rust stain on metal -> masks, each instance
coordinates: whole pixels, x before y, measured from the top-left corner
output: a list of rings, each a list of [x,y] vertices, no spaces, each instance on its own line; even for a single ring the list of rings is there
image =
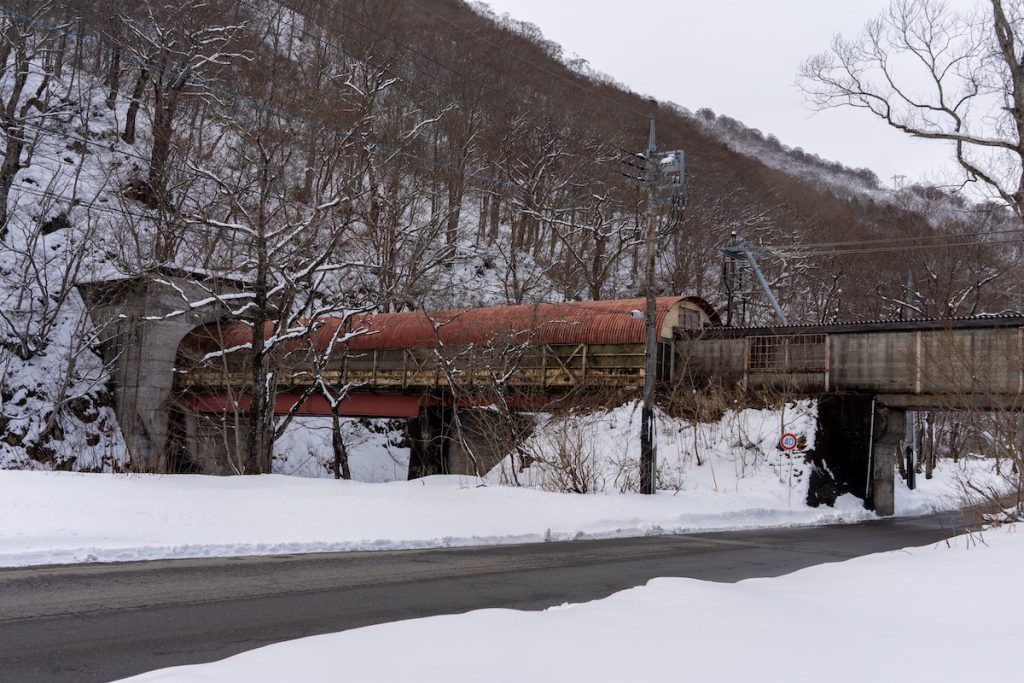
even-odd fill
[[[523,344],[539,345],[594,344],[635,344],[644,342],[644,319],[632,317],[633,312],[646,310],[645,299],[631,299],[506,306],[458,310],[380,314],[353,317],[346,322],[339,318],[320,318],[314,337],[315,348],[324,349],[335,339],[345,336],[337,334],[339,325],[347,324],[348,331],[361,333],[346,342],[351,351],[394,349],[433,348],[440,346],[466,346],[470,345],[499,347]],[[238,347],[251,342],[251,328],[243,323],[233,323],[220,329],[222,348]],[[658,297],[656,308],[656,328],[662,330],[669,314],[676,315],[681,302],[697,303],[693,297]]]

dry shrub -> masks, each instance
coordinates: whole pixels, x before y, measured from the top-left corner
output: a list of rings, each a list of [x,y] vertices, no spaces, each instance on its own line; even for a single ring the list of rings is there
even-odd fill
[[[551,420],[546,429],[546,437],[540,447],[544,452],[534,454],[534,461],[542,466],[545,475],[541,486],[544,490],[582,494],[597,492],[604,489],[604,478],[597,456],[575,418]]]
[[[1011,411],[1001,412],[965,412],[959,426],[972,434],[973,446],[981,457],[992,460],[997,475],[995,479],[982,482],[976,481],[967,476],[961,477],[959,481],[964,509],[982,521],[995,525],[1024,521],[1024,415]]]

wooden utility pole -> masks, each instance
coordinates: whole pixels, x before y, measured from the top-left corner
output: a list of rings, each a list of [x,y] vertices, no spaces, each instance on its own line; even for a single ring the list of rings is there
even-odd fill
[[[656,236],[656,195],[658,180],[658,162],[656,158],[656,136],[655,123],[653,118],[650,123],[649,138],[646,160],[646,175],[648,194],[646,248],[646,329],[645,364],[642,417],[640,469],[640,489],[642,494],[653,494],[656,490],[657,453],[654,438],[654,394],[656,379],[657,342],[656,337],[656,305],[654,283]]]
[[[657,153],[655,121],[650,122],[648,146],[644,155],[644,180],[648,190],[645,281],[646,299],[645,328],[645,362],[641,438],[640,475],[640,491],[645,494],[656,493],[657,458],[654,425],[655,393],[657,378],[658,343],[656,324],[655,271],[657,240],[657,209],[669,203],[675,212],[681,210],[685,203],[685,162],[683,150]]]

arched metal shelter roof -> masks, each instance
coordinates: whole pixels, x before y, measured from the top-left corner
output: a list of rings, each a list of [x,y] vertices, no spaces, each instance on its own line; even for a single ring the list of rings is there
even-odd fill
[[[401,349],[517,343],[544,344],[634,344],[644,342],[645,328],[644,318],[633,313],[646,310],[645,298],[534,304],[440,311],[358,315],[348,318],[321,318],[313,339],[317,348],[324,349],[335,339],[344,338],[343,332],[359,332],[347,341],[350,350]],[[692,327],[694,323],[679,315],[681,308],[699,312],[701,319],[716,322],[718,317],[711,306],[697,297],[661,297],[656,300],[656,328],[663,338],[670,338],[674,327],[681,324]],[[251,341],[251,328],[243,323],[232,323],[221,329],[223,348],[237,347]],[[346,330],[339,332],[340,325],[347,325]]]

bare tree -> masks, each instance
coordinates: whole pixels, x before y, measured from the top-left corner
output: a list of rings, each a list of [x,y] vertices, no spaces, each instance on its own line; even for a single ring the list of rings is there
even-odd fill
[[[306,363],[311,366],[313,375],[312,390],[321,395],[330,407],[332,436],[332,472],[335,479],[352,479],[348,451],[344,438],[340,413],[342,404],[357,384],[347,381],[346,365],[350,354],[349,342],[367,331],[357,323],[355,316],[366,313],[367,307],[359,310],[346,310],[329,321],[333,326],[326,344],[318,343],[323,334],[316,325],[310,330],[314,332],[309,338],[312,363]],[[287,424],[278,426],[278,430],[282,433]]]
[[[192,207],[188,221],[193,230],[227,237],[218,256],[222,272],[238,274],[240,289],[227,295],[210,290],[208,298],[184,301],[183,312],[211,305],[225,305],[236,319],[247,322],[252,336],[224,352],[245,352],[250,398],[246,447],[249,473],[270,472],[273,443],[283,432],[299,405],[295,405],[282,422],[275,421],[275,402],[281,358],[286,347],[309,333],[311,321],[342,307],[326,288],[325,275],[344,271],[348,265],[339,261],[340,246],[351,228],[353,216],[349,197],[334,193],[313,206],[286,201],[281,195],[291,176],[293,150],[289,133],[275,117],[259,117],[253,126],[237,126],[229,160],[222,167],[196,166],[192,168],[222,200],[209,207]]]
[[[8,230],[8,202],[12,186],[19,171],[29,166],[34,142],[39,136],[38,127],[59,113],[59,108],[53,108],[53,87],[61,61],[60,52],[64,49],[58,37],[63,28],[49,25],[53,20],[53,4],[49,2],[29,2],[19,1],[0,15],[0,82],[4,83],[0,105],[0,132],[4,145],[3,159],[0,163],[0,241],[6,237]]]
[[[941,0],[893,0],[887,12],[868,22],[863,33],[852,40],[836,36],[829,51],[813,56],[801,65],[798,81],[813,106],[821,110],[846,106],[863,109],[912,137],[950,143],[967,182],[979,182],[1024,220],[1024,48],[1021,31],[1024,21],[1024,5],[1018,0],[989,0],[986,7],[967,13],[956,12]]]
[[[139,69],[124,136],[127,141],[134,140],[135,118],[147,81],[152,84],[153,99],[152,138],[148,175],[145,185],[135,189],[138,197],[153,206],[165,203],[168,164],[176,119],[181,99],[189,88],[207,97],[211,96],[209,89],[202,87],[212,80],[211,72],[217,67],[225,67],[241,59],[249,59],[248,55],[236,46],[236,39],[244,26],[217,22],[218,14],[225,11],[225,4],[217,1],[178,0],[173,3],[156,3],[144,0],[137,16],[123,12],[118,15],[131,39],[126,41],[128,50]]]

